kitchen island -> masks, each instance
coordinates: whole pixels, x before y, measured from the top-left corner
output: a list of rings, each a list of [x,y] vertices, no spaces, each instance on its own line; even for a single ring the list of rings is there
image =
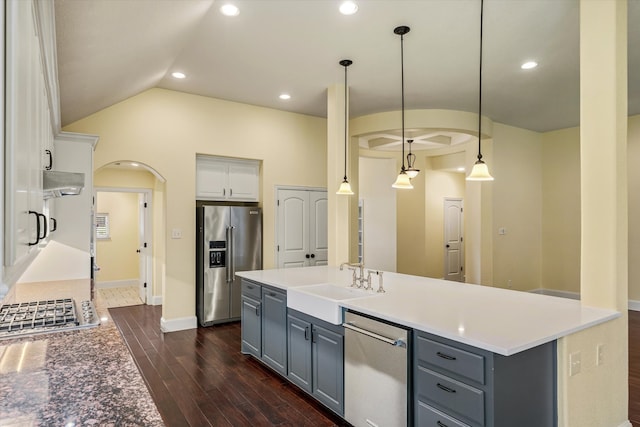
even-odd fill
[[[372,275],[372,291],[350,288],[355,273],[333,267],[321,267],[242,272],[237,274],[243,278],[243,324],[242,351],[255,357],[356,426],[375,425],[446,426],[495,427],[515,425],[537,427],[557,425],[557,360],[556,339],[619,317],[616,311],[584,306],[580,301],[543,295],[386,272],[382,275],[386,292],[378,293],[378,273]],[[406,347],[404,364],[395,367],[394,379],[384,386],[367,379],[379,372],[388,372],[392,359],[388,345]],[[409,338],[400,341],[394,336],[363,330],[366,319],[406,329]],[[399,415],[391,421],[384,418],[390,407],[389,396],[406,395],[395,403]],[[343,314],[348,312],[367,316],[364,320],[353,323],[344,319]],[[355,336],[364,332],[371,344]],[[375,342],[387,342],[375,350]],[[379,377],[384,380],[390,375],[384,374]]]

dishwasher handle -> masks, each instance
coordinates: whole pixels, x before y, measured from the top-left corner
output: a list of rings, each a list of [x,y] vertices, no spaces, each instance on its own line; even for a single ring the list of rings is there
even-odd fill
[[[365,335],[381,341],[393,346],[399,347],[406,348],[406,342],[400,339],[396,339],[396,340],[380,335],[376,333],[356,326],[350,322],[345,322],[342,326],[346,328]]]

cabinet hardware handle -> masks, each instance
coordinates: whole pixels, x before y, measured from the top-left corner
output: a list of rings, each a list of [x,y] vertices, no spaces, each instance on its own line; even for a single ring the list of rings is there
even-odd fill
[[[311,258],[315,258],[315,254],[311,254]]]
[[[438,427],[448,427],[447,425],[438,420],[437,423]]]
[[[55,232],[57,229],[57,219],[52,217],[50,219],[51,227],[50,232]]]
[[[255,308],[256,316],[258,316],[259,318],[260,314],[260,304],[257,304]]]
[[[309,327],[305,327],[305,340],[309,340]]]
[[[254,287],[250,285],[247,285],[247,288],[250,289],[254,289]]]
[[[313,329],[312,330],[311,334],[312,342],[312,343],[316,343],[317,341],[317,330]]]
[[[307,254],[306,253],[305,258],[309,259],[311,257],[309,256],[311,255]]]
[[[456,393],[456,390],[443,385],[439,383],[437,383],[437,387],[444,391],[445,391],[449,393]]]
[[[230,190],[230,198],[233,194],[233,191],[231,187]]]
[[[226,190],[227,189],[223,188],[223,196],[226,196]]]
[[[457,360],[456,357],[448,355],[449,354],[440,353],[442,352],[437,352],[437,356],[441,357],[442,358],[447,360],[451,360],[453,361]]]
[[[49,164],[46,166],[45,167],[46,170],[51,170],[52,168],[53,162],[53,158],[51,150],[47,149],[45,151],[49,159]]]
[[[275,292],[269,292],[268,295],[272,297],[276,297],[277,296]]]
[[[38,217],[38,224],[42,218],[43,222],[43,227],[39,227],[38,236],[38,241],[43,240],[46,238],[48,229],[47,224],[47,219],[45,215],[40,213],[35,213]],[[40,230],[42,233],[42,235],[40,235]]]
[[[40,233],[41,235],[40,226],[40,218],[38,212],[32,211],[28,211],[28,214],[31,214],[36,215],[36,241],[34,242],[29,242],[28,244],[29,246],[33,246],[38,244],[40,240]]]

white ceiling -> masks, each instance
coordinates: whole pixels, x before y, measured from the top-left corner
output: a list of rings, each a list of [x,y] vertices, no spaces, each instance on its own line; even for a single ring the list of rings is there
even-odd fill
[[[349,67],[350,117],[400,109],[400,38],[392,32],[398,24],[412,27],[404,44],[406,109],[439,108],[477,112],[478,103],[479,0],[357,0],[359,12],[349,17],[338,13],[339,0],[234,0],[241,13],[235,17],[225,17],[219,12],[220,0],[55,0],[58,66],[63,125],[72,122],[155,86],[165,88],[322,117],[326,116],[326,88],[332,84],[344,82],[344,68],[337,63],[347,57],[355,62]],[[483,95],[483,113],[495,121],[537,131],[545,131],[579,125],[579,0],[485,0]],[[640,0],[629,0],[629,114],[640,114],[640,19]],[[520,64],[530,58],[541,64],[535,70],[521,71]],[[188,77],[181,81],[171,77],[173,71],[183,71]],[[277,97],[284,91],[293,97],[285,102]]]

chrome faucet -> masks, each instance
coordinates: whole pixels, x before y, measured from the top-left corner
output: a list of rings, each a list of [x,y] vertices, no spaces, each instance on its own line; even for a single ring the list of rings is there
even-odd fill
[[[364,278],[364,263],[353,263],[345,262],[340,265],[339,269],[342,271],[345,265],[349,270],[353,271],[352,278],[352,282],[351,287],[362,288],[367,279]],[[359,269],[359,276],[358,276],[356,268]],[[369,282],[370,285],[370,279]]]

